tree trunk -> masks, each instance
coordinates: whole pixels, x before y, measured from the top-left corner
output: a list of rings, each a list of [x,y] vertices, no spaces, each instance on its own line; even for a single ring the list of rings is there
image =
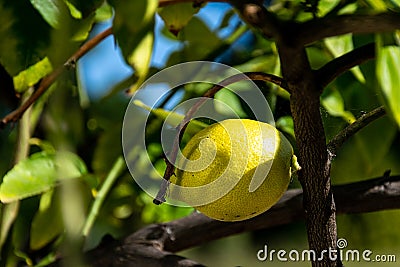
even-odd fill
[[[295,47],[295,40],[282,40],[278,44],[278,48],[280,57],[283,77],[287,82],[291,95],[291,110],[293,117],[298,149],[299,164],[302,168],[298,174],[299,180],[303,189],[303,203],[307,229],[310,250],[315,251],[316,259],[313,259],[313,266],[341,266],[340,259],[335,260],[336,252],[330,255],[326,252],[336,250],[336,245],[337,235],[336,228],[335,205],[331,189],[330,178],[330,161],[327,150],[325,135],[320,112],[320,89],[317,83],[307,57],[304,46]]]

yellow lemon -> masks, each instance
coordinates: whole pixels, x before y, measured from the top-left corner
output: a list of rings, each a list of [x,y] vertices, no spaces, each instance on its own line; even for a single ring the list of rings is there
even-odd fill
[[[269,124],[257,121],[245,119],[229,119],[209,126],[193,136],[189,141],[178,158],[176,177],[171,177],[171,188],[170,192],[172,197],[185,202],[211,218],[223,221],[236,221],[248,219],[263,213],[276,203],[287,189],[292,173],[299,168],[290,143],[278,130]]]

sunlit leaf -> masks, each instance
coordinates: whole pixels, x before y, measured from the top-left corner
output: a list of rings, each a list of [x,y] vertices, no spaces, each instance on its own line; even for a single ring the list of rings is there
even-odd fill
[[[396,46],[383,46],[378,50],[378,54],[376,67],[377,77],[382,91],[385,98],[385,105],[392,115],[392,116],[400,127],[400,60],[400,47]]]
[[[152,108],[146,105],[142,102],[136,99],[133,103],[139,107],[140,107],[150,112],[162,120],[165,120],[166,123],[174,127],[178,126],[179,123],[183,120],[184,116],[183,114],[178,114],[180,113],[173,112],[160,108],[150,109]],[[208,126],[206,123],[201,122],[197,120],[191,120],[191,121],[187,127],[186,132],[192,135],[205,128]]]
[[[64,1],[60,0],[30,0],[31,3],[39,12],[49,25],[56,29],[60,29],[61,25],[69,15],[69,11],[67,6]]]
[[[100,22],[105,21],[111,18],[113,14],[113,11],[111,6],[106,2],[104,2],[95,12],[96,16],[95,17],[96,22]]]
[[[45,57],[45,58],[25,70],[22,71],[17,75],[13,77],[14,83],[14,87],[16,91],[21,93],[23,92],[30,87],[34,85],[41,79],[52,71],[52,67],[51,63],[47,57]]]
[[[82,12],[79,10],[72,4],[68,1],[65,1],[65,3],[70,11],[70,13],[73,18],[80,19],[83,17]]]
[[[353,50],[354,46],[353,45],[352,34],[348,34],[336,37],[331,37],[324,40],[325,44],[331,52],[332,53],[334,57],[338,57],[352,50]],[[362,73],[359,67],[358,66],[351,68],[351,71],[358,81],[362,82],[360,83],[365,83],[365,78]]]
[[[128,93],[133,94],[140,86],[145,80],[147,75],[149,71],[153,47],[154,37],[154,33],[150,30],[143,38],[132,53],[128,58],[128,63],[134,68],[135,72],[135,76],[139,79],[129,88]]]
[[[106,1],[102,0],[87,0],[83,1],[79,0],[64,0],[67,4],[70,10],[71,14],[72,15],[76,18],[84,18],[86,17],[93,12],[102,5]],[[76,12],[79,12],[81,16],[79,17],[74,16],[74,13],[79,14]]]
[[[322,17],[324,16],[340,2],[340,0],[320,0],[318,4],[318,15]]]
[[[329,90],[329,92],[324,94],[322,97],[321,102],[323,106],[328,112],[330,115],[334,116],[341,117],[349,123],[354,123],[355,119],[354,115],[350,112],[345,110],[344,100],[343,99],[339,91],[337,90]]]
[[[130,1],[118,1],[114,0],[109,2],[114,8],[115,14],[113,24],[113,31],[124,56],[127,61],[135,70],[135,75],[138,76],[138,81],[129,89],[129,93],[133,93],[144,80],[149,70],[152,50],[152,46],[154,38],[154,33],[155,13],[158,5],[157,1],[150,0]],[[136,11],[133,16],[132,11]]]
[[[179,3],[177,4],[169,5],[165,7],[159,9],[158,13],[165,23],[166,26],[170,32],[177,36],[181,29],[186,26],[193,16],[195,14],[199,11],[200,7],[193,7],[193,3]]]
[[[59,180],[64,179],[76,178],[81,176],[87,172],[84,162],[75,154],[68,152],[60,152],[55,154],[51,154],[43,152],[39,152],[20,162],[16,165],[4,176],[3,181],[0,187],[0,200],[4,203],[6,203],[22,199],[45,192],[54,187]]]
[[[387,6],[385,2],[385,0],[366,0],[367,3],[375,10],[379,12],[385,11],[387,10]]]

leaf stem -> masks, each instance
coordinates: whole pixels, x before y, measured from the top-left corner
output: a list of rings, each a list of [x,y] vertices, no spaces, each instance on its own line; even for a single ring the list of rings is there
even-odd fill
[[[101,207],[104,202],[107,195],[111,189],[116,180],[126,167],[125,162],[123,156],[119,156],[116,160],[112,168],[108,174],[96,196],[94,201],[90,209],[89,214],[82,231],[82,234],[85,238],[89,233],[99,213]]]

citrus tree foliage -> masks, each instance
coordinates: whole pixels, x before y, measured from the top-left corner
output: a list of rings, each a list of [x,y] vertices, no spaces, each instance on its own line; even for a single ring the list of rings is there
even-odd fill
[[[106,234],[119,239],[150,223],[170,221],[193,212],[191,208],[178,208],[166,205],[155,206],[150,198],[132,180],[122,159],[121,138],[122,119],[130,95],[136,92],[146,78],[158,71],[157,67],[151,65],[155,32],[156,16],[164,23],[163,36],[180,44],[166,59],[164,68],[182,62],[197,60],[221,60],[243,72],[260,72],[281,75],[280,60],[275,42],[248,25],[238,21],[236,10],[229,9],[215,29],[211,29],[202,16],[195,15],[208,6],[204,2],[137,0],[133,1],[71,0],[30,0],[12,1],[0,0],[0,56],[2,93],[0,111],[3,117],[32,96],[42,81],[59,68],[65,68],[48,87],[46,91],[24,114],[17,123],[8,123],[0,133],[0,182],[0,236],[1,266],[15,266],[19,264],[43,266],[55,261],[61,255],[79,255],[84,251],[95,248]],[[321,96],[321,111],[327,142],[359,117],[377,107],[383,105],[388,115],[367,126],[345,143],[332,163],[331,176],[333,184],[346,183],[379,176],[389,169],[395,174],[400,173],[399,135],[400,117],[400,31],[390,31],[385,33],[355,34],[350,33],[318,40],[307,46],[307,55],[313,69],[318,69],[333,59],[368,43],[375,43],[376,59],[351,69],[327,85]],[[134,70],[132,77],[110,89],[108,94],[100,100],[88,101],[75,72],[75,62],[66,62],[82,46],[94,24],[112,18],[115,42],[121,49],[125,60]],[[400,2],[396,0],[368,0],[350,1],[330,0],[282,1],[264,1],[268,9],[280,19],[294,21],[301,23],[339,14],[358,14],[371,15],[385,12],[400,13]],[[347,237],[362,236],[352,239],[353,244],[373,243],[377,246],[394,246],[400,236],[400,232],[393,226],[389,231],[384,227],[400,222],[400,213],[382,212],[373,215],[345,216],[338,219],[338,232]],[[259,83],[274,113],[277,128],[283,132],[296,148],[295,135],[289,101],[290,93],[274,84]],[[169,112],[165,107],[170,102],[164,101],[153,113],[146,130],[147,153],[161,175],[166,169],[159,137],[160,126]],[[221,90],[214,98],[226,103],[243,118],[252,118],[252,114],[237,96],[226,90]],[[175,92],[181,101],[202,95],[209,87],[202,85],[186,85]],[[236,42],[247,34],[252,34],[253,41],[246,47],[234,48]],[[187,131],[188,137],[211,122],[207,120],[193,124]],[[141,169],[141,157],[148,156],[136,153],[136,167],[144,173],[152,170]],[[174,114],[177,122],[183,118],[180,114]],[[291,187],[300,187],[299,183],[293,180]],[[353,228],[352,223],[361,227]]]

